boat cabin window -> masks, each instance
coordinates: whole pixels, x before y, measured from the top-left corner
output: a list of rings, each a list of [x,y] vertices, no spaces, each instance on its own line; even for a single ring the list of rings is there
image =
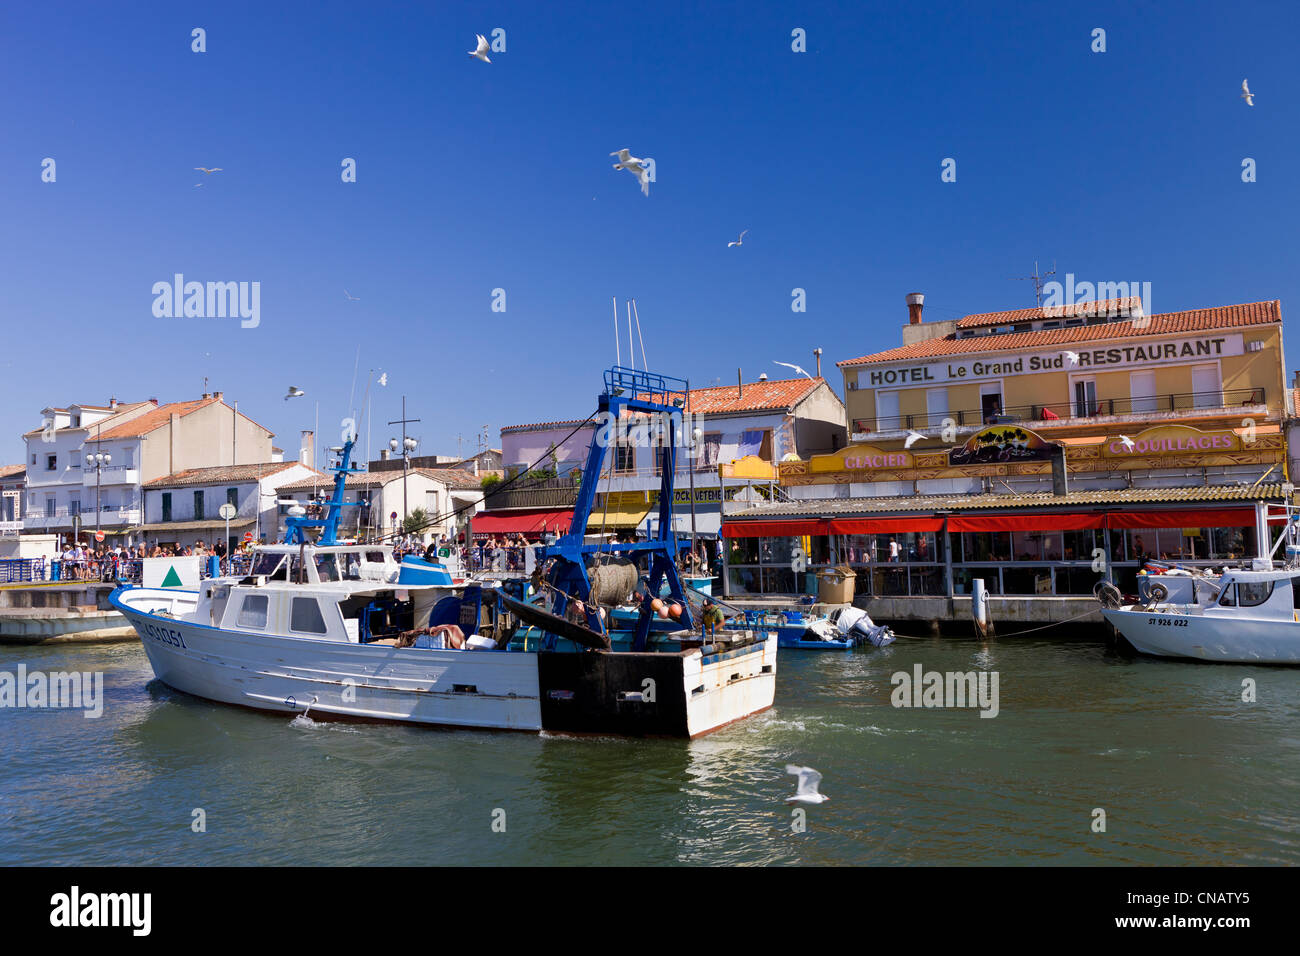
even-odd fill
[[[1295,610],[1300,610],[1300,578],[1294,577],[1288,580],[1292,590],[1293,598],[1293,606]]]
[[[371,551],[366,553],[366,559],[368,562],[382,564],[385,562],[385,556],[383,551]]]
[[[265,552],[260,552],[256,556],[249,573],[253,575],[264,575],[270,577],[284,561],[285,555]]]
[[[338,563],[338,555],[331,553],[319,554],[315,555],[315,561],[318,578],[320,582],[336,582],[341,580]]]
[[[292,603],[290,630],[299,632],[323,634],[327,632],[327,628],[317,600],[310,597],[294,597]]]
[[[1238,581],[1228,585],[1224,589],[1219,602],[1221,606],[1255,607],[1265,603],[1272,594],[1274,586],[1273,581],[1255,582]]]
[[[361,580],[361,566],[360,555],[355,552],[348,552],[344,557],[344,576],[346,580]]]
[[[252,594],[244,596],[237,620],[237,626],[251,628],[266,628],[267,622],[268,596]]]

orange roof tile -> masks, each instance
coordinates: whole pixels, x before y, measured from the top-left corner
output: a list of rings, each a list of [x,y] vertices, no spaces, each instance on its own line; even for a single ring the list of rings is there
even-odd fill
[[[10,478],[16,476],[25,472],[26,465],[20,463],[12,465],[0,465],[0,479]]]
[[[841,368],[877,363],[923,359],[951,354],[994,352],[1010,350],[1064,346],[1079,343],[1229,329],[1281,322],[1279,299],[1259,302],[1154,315],[1138,320],[1113,321],[1102,324],[1059,329],[958,338],[954,335],[915,343],[836,363]]]
[[[286,462],[269,462],[235,465],[213,466],[190,469],[151,480],[145,483],[145,487],[233,482],[255,481],[261,478],[268,478],[300,463],[295,461]]]
[[[995,312],[968,315],[958,320],[957,327],[961,329],[993,325],[1012,324],[1055,318],[1094,315],[1119,315],[1140,312],[1142,305],[1140,295],[1121,298],[1082,302],[1067,305]]]
[[[103,440],[140,437],[159,428],[168,423],[172,413],[182,417],[219,401],[214,398],[202,399],[164,404],[136,418],[102,432],[92,431],[92,440]]]

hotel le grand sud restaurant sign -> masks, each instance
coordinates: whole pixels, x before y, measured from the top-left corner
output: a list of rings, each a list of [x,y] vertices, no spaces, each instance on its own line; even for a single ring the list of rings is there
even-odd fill
[[[996,358],[988,357],[863,369],[859,370],[858,389],[898,386],[902,387],[990,379],[1016,375],[1055,371],[1118,369],[1140,366],[1165,365],[1191,361],[1205,361],[1245,354],[1242,334],[1215,335],[1141,341],[1089,349],[1082,346],[1074,350],[1005,354]]]

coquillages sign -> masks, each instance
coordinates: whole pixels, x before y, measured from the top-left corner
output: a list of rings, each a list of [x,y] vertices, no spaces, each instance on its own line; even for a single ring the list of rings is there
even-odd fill
[[[1188,426],[1155,426],[1131,437],[1131,446],[1120,436],[1110,436],[1102,447],[1102,456],[1110,458],[1126,458],[1189,453],[1226,452],[1241,450],[1241,438],[1232,431],[1207,432]]]

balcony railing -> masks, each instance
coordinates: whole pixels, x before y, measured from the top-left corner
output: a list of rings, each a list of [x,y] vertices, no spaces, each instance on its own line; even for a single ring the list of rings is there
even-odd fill
[[[997,424],[1087,419],[1101,417],[1152,414],[1200,409],[1215,410],[1265,404],[1265,389],[1261,388],[1223,389],[1207,392],[1171,393],[1140,398],[1127,397],[1058,403],[1011,406],[992,413],[979,409],[951,411],[942,415],[918,414],[853,420],[854,434],[943,427],[947,421],[955,422],[958,427]]]

